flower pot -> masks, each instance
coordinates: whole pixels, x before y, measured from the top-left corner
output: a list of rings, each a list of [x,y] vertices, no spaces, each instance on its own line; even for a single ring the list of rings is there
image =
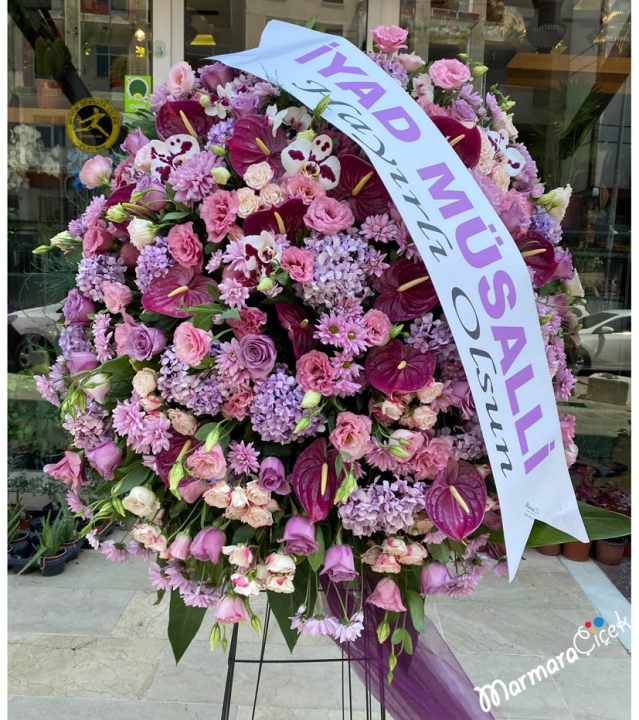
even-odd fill
[[[42,570],[42,575],[47,577],[57,575],[64,571],[67,557],[67,548],[63,547],[58,555],[50,557],[44,557],[40,559],[40,566]]]
[[[30,548],[29,538],[29,534],[26,530],[20,532],[18,536],[15,540],[11,541],[11,547],[10,551],[12,555],[17,556],[23,556]]]
[[[596,560],[603,564],[614,566],[620,564],[623,556],[626,543],[624,542],[613,542],[606,540],[597,540],[595,547],[595,552]]]
[[[624,548],[624,554],[623,552],[624,557],[631,557],[631,542],[629,539],[626,544]]]
[[[62,547],[66,549],[67,553],[65,560],[67,562],[76,559],[78,556],[84,540],[83,537],[79,539],[68,543],[62,543]]]
[[[13,555],[9,555],[9,565],[12,567],[15,574],[18,574],[31,560],[33,553],[27,557],[17,557]],[[33,562],[31,565],[23,574],[27,574],[33,572],[37,569],[37,562]]]
[[[584,562],[589,559],[592,543],[590,542],[584,543],[577,541],[563,543],[563,556],[571,560],[578,562]]]
[[[537,551],[544,555],[552,556],[556,556],[561,553],[562,545],[560,544],[551,544],[549,545],[537,547]]]

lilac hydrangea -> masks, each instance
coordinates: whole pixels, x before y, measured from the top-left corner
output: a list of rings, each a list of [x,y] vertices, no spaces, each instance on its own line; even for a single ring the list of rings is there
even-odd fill
[[[265,381],[258,381],[255,385],[255,394],[249,410],[252,427],[265,442],[276,442],[282,444],[287,444],[302,437],[310,437],[325,430],[325,419],[319,414],[310,417],[310,411],[300,408],[304,393],[296,383],[294,378],[279,366]],[[295,433],[296,426],[303,417],[309,418],[310,425],[299,433]]]
[[[410,327],[410,337],[406,337],[406,343],[413,346],[417,349],[424,353],[437,351],[453,342],[452,332],[445,318],[434,319],[433,313],[428,313],[423,316],[414,320]]]
[[[74,438],[74,445],[79,448],[88,449],[95,447],[107,439],[112,439],[108,419],[108,415],[99,404],[88,398],[85,410],[76,405],[74,409],[74,414],[66,413],[63,426]]]
[[[414,524],[416,515],[425,509],[425,484],[420,482],[412,484],[399,479],[392,482],[386,481],[376,482],[365,488],[357,487],[346,502],[340,504],[338,510],[344,528],[351,531],[358,537],[369,536],[376,532],[383,532],[387,534],[393,534]]]
[[[83,258],[78,265],[78,271],[76,277],[77,288],[81,293],[95,301],[104,302],[104,297],[101,286],[106,282],[124,283],[126,270],[121,262],[114,255],[100,254],[93,258]]]
[[[379,53],[370,53],[369,57],[391,77],[399,83],[402,88],[406,89],[408,82],[408,73],[396,57],[390,57],[387,53]]]
[[[87,338],[86,327],[80,324],[66,325],[60,333],[59,344],[63,352],[66,354],[71,351],[76,351],[81,352],[88,351],[92,348]]]
[[[170,254],[168,247],[168,238],[156,235],[155,242],[145,246],[141,252],[138,259],[136,269],[136,283],[141,292],[145,292],[152,280],[156,278],[164,278],[168,273],[170,268],[177,264]]]
[[[232,117],[217,123],[212,126],[208,134],[208,141],[206,146],[206,150],[210,150],[211,146],[216,145],[226,148],[227,141],[232,137],[235,121]]]

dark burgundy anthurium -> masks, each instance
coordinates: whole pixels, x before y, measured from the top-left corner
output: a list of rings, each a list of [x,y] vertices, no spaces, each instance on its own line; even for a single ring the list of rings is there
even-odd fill
[[[169,474],[181,452],[186,448],[185,454],[191,452],[201,446],[202,442],[191,436],[183,435],[174,431],[169,442],[169,448],[161,451],[155,455],[155,462],[157,469],[157,473],[168,488],[169,485]]]
[[[278,318],[283,328],[288,331],[288,336],[292,343],[295,356],[298,359],[316,347],[318,343],[313,334],[313,327],[302,305],[293,305],[289,303],[280,301],[275,303]]]
[[[476,125],[469,127],[454,119],[442,116],[437,116],[430,119],[449,142],[466,167],[471,168],[475,167],[479,161],[481,150],[481,133],[479,129]]]
[[[328,192],[331,197],[347,200],[357,221],[363,222],[369,215],[388,213],[390,197],[384,184],[372,165],[359,157],[349,154],[344,154],[339,157],[341,168],[339,183],[336,188]]]
[[[436,363],[433,355],[428,352],[424,353],[410,345],[406,345],[396,338],[389,341],[386,345],[375,347],[368,353],[365,365],[366,375],[372,386],[389,396],[396,392],[403,393],[414,392],[423,388],[433,376]]]
[[[135,190],[136,186],[135,184],[129,184],[121,187],[111,193],[104,204],[104,208],[106,209],[122,203],[130,203],[132,194]]]
[[[516,239],[515,241],[527,266],[533,270],[534,279],[533,283],[535,287],[540,287],[549,281],[553,276],[559,264],[555,258],[555,246],[543,235],[535,231],[530,231],[521,237]]]
[[[257,235],[264,230],[277,234],[285,234],[290,242],[294,242],[297,230],[304,227],[303,218],[308,208],[300,198],[294,198],[286,201],[280,205],[252,213],[245,218],[243,225],[244,236]]]
[[[336,492],[343,479],[343,471],[338,478],[335,468],[337,453],[334,449],[328,450],[325,438],[318,438],[301,453],[294,466],[292,476],[292,484],[297,497],[313,523],[326,519],[333,505]]]
[[[227,143],[230,150],[230,161],[233,168],[242,178],[250,165],[266,161],[275,167],[277,176],[282,174],[281,152],[287,146],[287,138],[283,130],[279,127],[274,136],[271,124],[266,117],[258,115],[247,115],[242,117],[235,123],[232,137]]]
[[[174,135],[186,134],[193,135],[193,132],[199,138],[205,137],[215,121],[213,117],[207,115],[198,101],[192,100],[168,101],[158,111],[156,119],[156,129],[158,136],[162,139],[166,139]]]
[[[153,311],[172,317],[183,318],[190,317],[192,313],[184,312],[181,307],[191,307],[213,301],[207,289],[215,284],[212,280],[200,274],[196,275],[192,269],[177,265],[170,269],[165,277],[152,280],[141,299],[145,311]]]
[[[430,519],[438,529],[454,540],[461,541],[480,526],[483,519],[486,505],[487,493],[485,481],[474,466],[464,461],[455,461],[451,459],[446,466],[436,477],[425,496],[426,510]]]
[[[387,314],[392,322],[411,320],[424,314],[437,304],[438,298],[426,268],[420,260],[402,259],[391,264],[375,282],[375,289],[379,294],[374,303],[374,308]]]

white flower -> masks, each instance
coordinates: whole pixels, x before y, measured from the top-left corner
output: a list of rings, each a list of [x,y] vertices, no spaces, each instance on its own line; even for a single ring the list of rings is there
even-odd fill
[[[298,138],[283,150],[281,156],[282,163],[286,171],[285,178],[298,173],[319,181],[326,190],[334,189],[339,183],[341,168],[338,158],[332,156],[332,139],[327,135],[323,134],[315,137],[312,141]]]
[[[180,410],[171,408],[166,412],[171,422],[172,428],[177,432],[187,436],[191,436],[195,434],[198,424],[193,415],[184,412]]]
[[[488,131],[487,136],[493,147],[494,151],[494,160],[502,165],[501,166],[511,178],[521,173],[525,165],[525,159],[521,153],[515,148],[509,146],[509,133],[504,129],[497,131]]]
[[[260,206],[260,199],[250,187],[242,187],[236,191],[239,204],[237,213],[240,218],[245,218],[252,213],[257,211]]]
[[[140,252],[145,246],[153,242],[155,233],[155,230],[151,221],[140,218],[135,218],[128,224],[128,231],[131,242]]]
[[[246,545],[238,544],[239,545],[225,546],[222,549],[222,554],[229,556],[229,562],[238,567],[249,568],[253,560],[253,553]]]
[[[252,580],[242,573],[235,573],[231,575],[231,581],[234,587],[234,591],[238,594],[247,597],[255,597],[259,595],[261,589],[260,584],[257,580]]]
[[[302,107],[290,107],[285,110],[285,122],[297,131],[306,131],[310,126],[312,121],[312,117],[305,107],[301,106]]]
[[[295,589],[291,577],[287,575],[282,576],[270,574],[270,575],[266,583],[266,589],[275,592],[288,594],[293,593]]]
[[[574,297],[584,297],[584,290],[582,285],[578,274],[576,270],[575,270],[572,278],[568,281],[564,281],[563,285],[566,292]]]
[[[260,190],[270,182],[274,175],[274,168],[266,161],[251,164],[247,169],[243,177],[248,186],[254,190]]]
[[[132,381],[133,388],[141,398],[146,397],[156,389],[157,385],[157,373],[150,368],[144,368],[137,372]]]
[[[558,187],[543,195],[538,200],[539,204],[546,208],[547,212],[555,221],[560,222],[563,220],[572,194],[572,189],[569,184],[565,187]]]
[[[137,486],[132,489],[127,497],[124,498],[122,502],[124,509],[140,517],[151,519],[156,515],[160,508],[160,504],[154,492],[148,488],[143,486]]]
[[[432,80],[427,72],[413,78],[413,96],[424,96],[428,101],[433,102],[434,100],[434,90]]]
[[[296,567],[295,562],[291,556],[280,553],[272,553],[265,559],[265,564],[269,572],[273,573],[290,574],[295,573]]]

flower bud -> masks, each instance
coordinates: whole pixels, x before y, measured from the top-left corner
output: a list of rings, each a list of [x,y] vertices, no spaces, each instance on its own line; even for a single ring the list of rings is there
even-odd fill
[[[212,628],[209,637],[210,650],[214,651],[221,638],[221,631],[218,623],[215,623]]]
[[[37,255],[41,254],[45,254],[49,252],[53,249],[51,246],[43,245],[41,245],[33,250],[32,249],[32,254],[36,254]]]
[[[118,204],[111,207],[107,210],[106,216],[109,221],[120,223],[126,221],[128,218],[128,214],[122,205],[123,204]]]
[[[296,139],[305,139],[311,141],[313,140],[315,136],[315,132],[310,129],[306,129],[308,130],[298,132]]]
[[[313,112],[313,117],[318,118],[327,108],[330,102],[330,96],[328,93],[318,104],[315,108]]]
[[[377,634],[378,640],[380,644],[384,643],[388,638],[390,634],[390,625],[387,620],[383,620],[380,624],[377,629]]]
[[[411,454],[405,450],[399,445],[391,445],[386,447],[393,456],[400,458],[407,458],[411,457]]]
[[[471,74],[473,78],[479,78],[487,72],[489,68],[482,64],[472,67]]]
[[[211,174],[213,178],[218,185],[223,185],[227,183],[230,177],[230,172],[224,167],[216,167],[212,169]]]
[[[310,419],[307,417],[302,417],[297,424],[294,430],[294,434],[298,434],[308,428],[310,424]]]
[[[208,433],[205,443],[205,448],[206,452],[210,452],[212,449],[219,441],[220,436],[219,425],[212,430],[212,431]]]
[[[301,403],[301,408],[305,409],[312,408],[316,407],[321,401],[322,397],[321,393],[316,391],[309,390],[305,394]]]
[[[202,93],[199,98],[199,103],[201,107],[205,108],[210,106],[210,98],[207,94],[203,93]]]
[[[259,617],[256,615],[252,615],[251,620],[251,625],[254,630],[259,634],[261,635],[262,633],[262,626]]]
[[[225,148],[219,145],[212,145],[210,149],[215,155],[219,157],[223,157],[227,154]]]
[[[259,291],[265,293],[269,292],[274,288],[275,283],[273,279],[269,277],[264,277],[259,283],[256,288]]]

